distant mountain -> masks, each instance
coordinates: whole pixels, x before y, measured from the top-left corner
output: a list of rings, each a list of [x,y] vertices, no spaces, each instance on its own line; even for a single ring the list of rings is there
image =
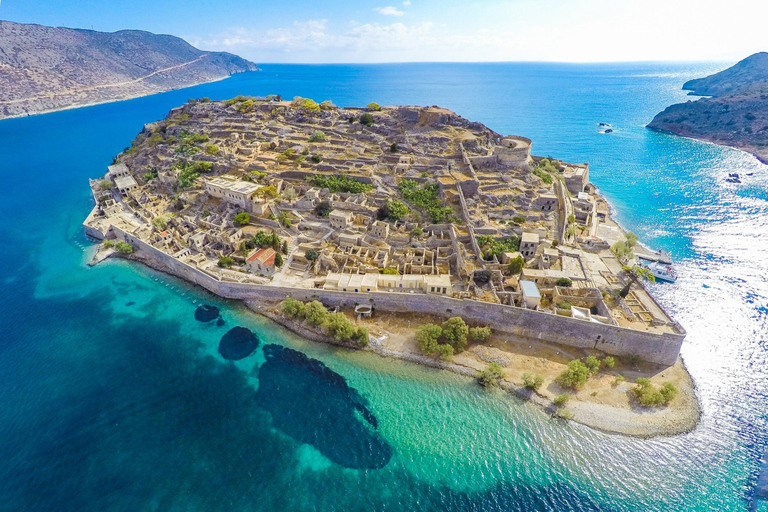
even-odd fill
[[[177,37],[133,30],[124,30],[112,33],[76,29],[60,28],[0,21],[0,118],[32,114],[141,96],[217,80],[233,74],[257,69],[255,64],[232,54],[221,52],[203,52]]]
[[[683,85],[683,90],[690,90],[693,94],[712,97],[670,106],[652,120],[648,128],[690,137],[743,149],[754,154],[763,162],[768,162],[768,53],[761,52],[747,58],[728,69],[708,77],[692,80]]]

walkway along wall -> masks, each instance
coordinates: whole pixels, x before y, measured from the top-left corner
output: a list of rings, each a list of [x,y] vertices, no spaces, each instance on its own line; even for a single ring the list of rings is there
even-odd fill
[[[390,292],[360,293],[286,287],[221,281],[161,251],[113,225],[110,229],[115,237],[131,244],[134,249],[167,269],[170,273],[196,284],[224,298],[248,300],[280,300],[290,296],[303,301],[319,300],[327,305],[351,308],[358,304],[370,304],[383,311],[400,312],[422,312],[442,317],[460,316],[473,325],[487,325],[494,330],[573,347],[595,349],[617,356],[635,355],[647,361],[669,366],[676,362],[685,334],[681,327],[679,333],[656,334],[586,321],[505,305],[416,293]]]

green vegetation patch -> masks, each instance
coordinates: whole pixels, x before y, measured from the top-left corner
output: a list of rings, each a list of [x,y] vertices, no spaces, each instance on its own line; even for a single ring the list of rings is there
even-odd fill
[[[286,317],[297,320],[305,320],[310,326],[321,327],[326,334],[336,340],[344,342],[353,341],[360,347],[368,346],[370,334],[365,327],[357,327],[341,312],[329,313],[319,300],[305,303],[289,297],[283,301],[281,308],[282,312]]]
[[[317,175],[308,180],[314,186],[321,188],[326,188],[333,193],[365,193],[370,191],[374,188],[369,184],[363,182],[351,177],[338,175],[330,176]]]
[[[664,383],[660,389],[656,389],[648,378],[639,378],[635,380],[636,385],[632,392],[640,404],[645,407],[657,407],[666,406],[677,396],[678,392],[677,388],[670,382]]]
[[[496,239],[488,235],[481,235],[476,238],[476,240],[485,260],[492,260],[494,256],[498,256],[505,252],[515,252],[519,250],[520,242],[520,237],[517,235],[503,239]],[[522,268],[516,273],[522,272]]]
[[[424,212],[432,223],[452,222],[455,214],[451,208],[443,206],[442,201],[438,198],[439,188],[438,184],[434,182],[422,185],[413,180],[406,179],[400,182],[398,188],[404,199],[412,205]]]

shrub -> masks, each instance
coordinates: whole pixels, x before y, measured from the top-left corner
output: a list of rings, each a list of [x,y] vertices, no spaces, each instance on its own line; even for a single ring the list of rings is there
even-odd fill
[[[242,212],[235,215],[234,218],[235,223],[239,225],[244,225],[248,224],[250,220],[250,216],[248,212]]]
[[[602,361],[602,367],[606,368],[607,369],[613,369],[615,366],[615,358],[611,356],[606,356]]]
[[[570,388],[577,390],[584,386],[591,374],[590,369],[581,361],[577,359],[569,362],[567,368],[557,377],[556,382],[564,387]]]
[[[504,377],[503,368],[497,363],[490,363],[486,368],[486,369],[478,373],[477,377],[478,383],[485,387],[498,385]]]
[[[311,325],[316,326],[321,325],[325,320],[328,315],[328,312],[321,302],[315,300],[306,304],[305,305],[304,313],[306,321]]]
[[[391,144],[390,148],[390,152],[392,153],[396,153],[399,151],[399,147],[397,143],[395,142]]]
[[[253,193],[256,197],[268,199],[273,199],[277,197],[278,193],[277,188],[273,185],[270,185],[259,188]]]
[[[277,268],[278,268],[282,267],[284,263],[284,259],[282,255],[280,253],[276,253],[274,263]]]
[[[465,350],[467,346],[467,339],[469,331],[469,328],[461,317],[452,317],[442,323],[442,339],[447,343],[453,347],[455,352],[461,352]]]
[[[303,318],[305,313],[305,304],[298,300],[289,297],[283,301],[282,308],[282,313],[289,318]]]
[[[231,257],[227,256],[223,256],[219,258],[217,265],[222,268],[229,268],[233,266],[234,265],[234,261]]]
[[[411,230],[409,234],[411,238],[420,239],[424,234],[423,230],[421,228],[417,227]]]
[[[114,244],[115,249],[120,253],[123,254],[129,254],[133,253],[134,250],[132,246],[128,243],[124,241],[119,241]]]
[[[558,306],[559,309],[567,310],[571,310],[573,306],[572,303],[568,302],[569,301],[565,301],[561,303]]]
[[[359,121],[362,125],[367,126],[372,126],[374,123],[374,119],[372,115],[370,113],[366,112],[359,117]]]
[[[422,185],[415,181],[409,179],[405,179],[397,186],[404,199],[414,206],[425,212],[431,223],[440,223],[448,221],[452,218],[454,213],[452,209],[448,207],[444,207],[442,202],[439,198],[439,187],[437,183],[430,183]]]
[[[635,367],[640,364],[642,360],[639,355],[635,354],[628,354],[630,355],[622,356],[622,358],[626,364],[630,366]]]
[[[113,182],[109,180],[103,180],[99,182],[99,188],[102,190],[109,190],[115,186],[114,182]]]
[[[594,376],[599,372],[601,364],[599,360],[594,356],[587,356],[584,361],[585,366],[589,369],[590,376]]]
[[[312,154],[310,157],[310,160],[314,163],[319,163],[322,161],[322,157],[316,154]]]
[[[490,281],[491,277],[491,271],[484,269],[482,270],[475,270],[473,273],[473,281],[481,285],[486,283]]]
[[[309,249],[305,251],[305,256],[307,260],[311,262],[316,261],[319,257],[319,253],[317,250],[313,249]]]
[[[475,327],[469,329],[469,339],[474,343],[483,343],[487,341],[491,337],[492,332],[490,327]]]
[[[290,215],[286,212],[284,211],[279,214],[277,219],[280,224],[284,227],[288,228],[292,226],[292,219]]]
[[[349,341],[356,333],[355,327],[343,313],[337,312],[335,313],[331,313],[326,316],[323,323],[324,331],[338,341]]]
[[[168,225],[168,221],[164,216],[159,216],[152,219],[152,224],[157,230],[162,231],[166,229]]]
[[[572,420],[574,416],[573,412],[569,410],[562,409],[558,409],[555,414],[557,417],[566,420]]]
[[[110,240],[104,240],[102,243],[103,247],[106,248],[111,248],[115,245],[114,241]]]
[[[208,155],[215,156],[216,154],[217,156],[220,151],[219,147],[213,144],[205,146],[204,152]]]
[[[510,274],[516,275],[521,273],[525,266],[525,259],[521,256],[517,256],[511,260],[508,267]]]
[[[663,384],[660,390],[655,389],[649,379],[645,378],[639,378],[635,380],[636,385],[632,391],[639,403],[645,407],[658,407],[668,405],[673,398],[677,395],[678,391],[673,384],[668,382]]]
[[[492,260],[494,256],[498,256],[505,252],[514,252],[519,250],[520,239],[517,235],[502,239],[495,239],[491,236],[487,235],[481,235],[477,237],[477,242],[483,253],[484,260]]]
[[[377,215],[380,220],[388,220],[392,222],[396,222],[400,220],[408,214],[408,207],[400,201],[396,200],[387,200],[383,206],[378,210]]]
[[[314,210],[317,215],[321,217],[327,217],[332,210],[332,206],[330,202],[325,200],[316,205]]]
[[[527,219],[526,218],[525,216],[521,215],[516,215],[511,219],[513,223],[520,225],[525,223]]]
[[[614,379],[612,386],[615,387],[622,383],[626,381],[626,379],[623,375],[619,374],[617,374]]]
[[[561,277],[563,278],[559,278],[555,281],[555,285],[561,287],[572,287],[572,281],[571,279],[566,277]]]
[[[534,390],[538,390],[543,384],[544,380],[543,376],[537,374],[532,376],[530,373],[525,373],[522,375],[523,385],[526,389]]]
[[[553,404],[557,407],[562,407],[571,399],[571,395],[567,394],[560,394],[553,400]]]
[[[326,136],[324,132],[322,131],[315,131],[315,132],[311,134],[308,140],[311,142],[315,142],[325,140]]]
[[[381,274],[388,275],[400,275],[399,271],[397,268],[391,267],[385,267],[385,268],[381,270]]]
[[[367,346],[369,344],[370,336],[368,330],[364,327],[358,327],[353,336],[353,339],[357,342],[358,346],[363,347]]]
[[[435,348],[434,354],[444,360],[450,360],[454,354],[454,350],[452,346],[447,344],[438,344]]]
[[[381,107],[378,103],[372,102],[366,105],[369,110],[374,111],[381,111]]]

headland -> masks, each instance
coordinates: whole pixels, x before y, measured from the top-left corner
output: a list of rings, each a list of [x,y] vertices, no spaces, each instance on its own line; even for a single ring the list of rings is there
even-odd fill
[[[655,130],[729,146],[752,153],[763,163],[768,162],[768,97],[765,93],[768,82],[768,53],[762,52],[753,55],[725,70],[710,76],[686,82],[682,87],[691,94],[704,97],[695,101],[672,105],[654,117],[647,127]]]
[[[589,182],[589,166],[532,156],[530,139],[503,135],[439,107],[389,107],[343,108],[302,98],[287,102],[275,96],[260,98],[239,97],[226,102],[194,101],[171,111],[165,120],[148,125],[101,179],[90,181],[96,205],[85,222],[86,233],[105,242],[96,260],[119,253],[199,285],[223,297],[238,299],[304,336],[474,375],[492,369],[499,373],[493,381],[565,417],[605,431],[641,436],[668,435],[693,429],[699,416],[693,385],[678,356],[686,332],[656,302],[639,279],[648,272],[636,264],[636,253],[649,261],[665,257],[642,249],[609,218],[609,206]],[[664,402],[641,404],[639,387],[652,392]],[[569,382],[562,374],[576,374],[589,365],[582,382]],[[424,335],[432,324],[433,340]]]

